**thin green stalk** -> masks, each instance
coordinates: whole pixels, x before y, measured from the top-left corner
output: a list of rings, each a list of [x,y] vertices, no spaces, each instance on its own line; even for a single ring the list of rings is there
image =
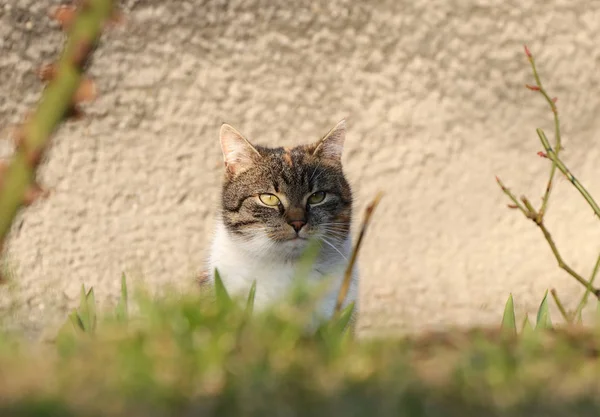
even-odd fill
[[[586,290],[577,306],[575,313],[575,317],[577,317],[581,314],[587,303],[589,296],[591,290],[587,289]],[[598,272],[600,269],[600,254],[596,261],[593,271],[589,280],[590,285],[593,285]]]
[[[524,196],[522,196],[521,199],[526,208],[528,212],[528,217],[532,219],[533,221],[537,223],[537,219],[538,217],[536,212],[533,206],[528,199]]]
[[[540,209],[537,212],[526,197],[521,197],[522,205],[503,183],[496,177],[498,183],[503,191],[513,203],[510,207],[519,209],[525,216],[533,221],[541,230],[560,268],[564,270],[586,288],[586,292],[579,305],[576,314],[580,312],[587,301],[587,297],[592,293],[600,300],[600,290],[592,286],[600,265],[600,255],[597,261],[591,279],[587,281],[569,266],[564,261],[552,237],[543,221],[552,188],[555,172],[557,168],[565,175],[583,196],[596,214],[600,217],[600,209],[592,197],[583,186],[571,173],[559,157],[559,153],[562,148],[560,129],[560,123],[555,102],[547,93],[543,87],[532,56],[527,47],[524,48],[531,65],[537,86],[526,85],[529,89],[540,92],[549,104],[554,114],[555,134],[555,150],[553,150],[542,129],[537,129],[538,135],[546,151],[546,155],[552,162],[550,176]],[[555,292],[551,293],[566,320],[572,321]]]
[[[559,158],[556,152],[551,147],[542,129],[538,128],[536,130],[548,157],[553,163],[565,176],[581,194],[593,210],[596,215],[600,217],[600,208],[593,198],[583,186],[572,174],[566,166]]]
[[[587,281],[567,264],[564,261],[550,233],[543,222],[543,220],[527,198],[525,196],[521,197],[522,206],[515,197],[502,183],[499,179],[497,179],[502,189],[522,212],[525,216],[533,221],[541,230],[560,268],[564,270],[586,288],[587,291],[593,293],[600,301],[600,289],[595,288],[592,283]]]
[[[34,188],[36,171],[52,134],[72,108],[74,98],[82,79],[83,69],[86,59],[100,36],[104,26],[111,16],[115,4],[115,0],[88,0],[81,8],[70,29],[64,50],[56,66],[56,73],[45,88],[38,106],[17,134],[17,148],[1,179],[0,190],[0,243],[4,241],[19,210],[27,201],[28,192]]]
[[[554,116],[555,134],[555,145],[557,156],[562,148],[560,128],[560,121],[558,115],[558,111],[555,102],[544,89],[536,67],[534,58],[526,47],[526,53],[531,65],[536,84],[538,90],[546,100],[552,111]],[[548,203],[552,188],[556,169],[556,165],[552,164],[549,178],[543,198],[541,207],[538,213],[541,220],[546,212]]]
[[[570,316],[567,312],[559,298],[557,293],[555,289],[551,289],[551,294],[561,314],[567,323],[571,323],[572,322],[572,318]]]
[[[528,212],[525,208],[517,199],[512,193],[503,183],[497,176],[496,180],[502,190],[509,198],[513,203],[513,207],[511,208],[518,208],[527,218],[528,216]]]
[[[538,223],[538,225],[544,235],[557,261],[559,267],[564,270],[570,275],[574,278],[590,292],[600,300],[600,290],[594,287],[591,283],[586,280],[568,265],[564,261],[551,235],[543,223]]]

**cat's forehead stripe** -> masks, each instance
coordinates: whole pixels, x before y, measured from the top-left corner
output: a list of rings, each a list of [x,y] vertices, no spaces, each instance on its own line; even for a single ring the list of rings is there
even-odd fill
[[[319,190],[324,190],[332,196],[323,204],[310,210],[310,214],[307,218],[310,227],[319,228],[320,223],[335,222],[339,228],[350,224],[352,209],[352,194],[339,162],[316,155],[314,145],[303,145],[291,147],[270,147],[255,145],[261,157],[256,159],[252,165],[238,175],[225,177],[222,196],[223,220],[228,229],[240,236],[250,237],[259,228],[265,228],[275,233],[276,229],[285,225],[285,211],[291,207],[305,207],[307,195]],[[272,193],[277,195],[283,203],[279,209],[263,206],[257,196],[262,193]]]
[[[289,167],[293,167],[293,162],[291,154],[291,149],[287,147],[284,148],[283,159]]]

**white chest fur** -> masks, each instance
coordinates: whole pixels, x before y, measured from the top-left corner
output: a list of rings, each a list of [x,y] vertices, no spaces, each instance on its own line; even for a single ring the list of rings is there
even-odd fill
[[[255,309],[260,310],[285,298],[296,283],[298,262],[278,255],[277,248],[261,251],[257,249],[260,243],[250,243],[241,241],[229,233],[220,221],[217,221],[214,239],[212,245],[208,265],[209,281],[214,282],[214,270],[217,269],[226,288],[231,294],[247,295],[253,283],[256,280]],[[329,287],[319,304],[317,314],[326,317],[330,317],[335,306],[338,293],[351,252],[351,241],[350,237],[338,248],[339,252],[325,247],[325,251],[313,266],[307,277],[301,277],[312,283],[319,284],[324,282],[325,278],[329,279]],[[358,275],[355,267],[345,305],[352,301],[356,301],[358,289]],[[359,310],[357,305],[354,310]]]

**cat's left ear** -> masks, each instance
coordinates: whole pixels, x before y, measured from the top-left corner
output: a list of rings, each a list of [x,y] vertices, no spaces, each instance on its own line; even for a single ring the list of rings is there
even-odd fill
[[[331,159],[341,161],[341,160],[346,133],[346,121],[343,119],[320,140],[316,145],[313,155],[322,157],[323,158]]]
[[[240,132],[228,124],[224,123],[221,127],[220,132],[220,139],[224,161],[228,173],[233,174],[238,174],[254,165],[257,159],[261,157],[260,153],[256,149]]]

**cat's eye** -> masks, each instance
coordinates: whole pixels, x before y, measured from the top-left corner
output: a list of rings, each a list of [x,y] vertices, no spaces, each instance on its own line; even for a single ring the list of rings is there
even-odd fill
[[[260,194],[259,197],[260,201],[264,204],[268,206],[277,206],[281,203],[278,197],[272,194],[268,194],[266,193],[264,194]]]
[[[312,194],[312,195],[308,197],[307,203],[313,205],[318,204],[324,201],[326,194],[326,193],[322,191],[319,191]]]

